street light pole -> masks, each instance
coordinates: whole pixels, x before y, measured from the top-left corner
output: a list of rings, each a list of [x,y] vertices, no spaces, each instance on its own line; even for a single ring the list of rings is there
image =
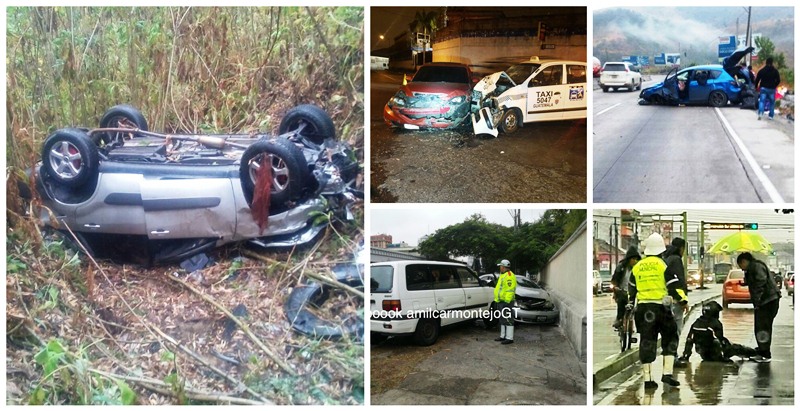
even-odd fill
[[[685,248],[688,248],[688,235],[687,212],[685,211],[681,213],[682,218],[683,230],[682,229],[683,234],[683,238],[686,244]],[[688,250],[684,250],[683,256],[684,280],[687,278],[688,272]]]

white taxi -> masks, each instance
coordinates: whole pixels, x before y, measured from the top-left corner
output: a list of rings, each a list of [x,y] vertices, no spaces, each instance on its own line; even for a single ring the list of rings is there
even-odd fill
[[[525,123],[548,121],[583,119],[587,117],[587,63],[578,61],[552,60],[540,60],[535,57],[528,61],[511,66],[506,71],[494,73],[485,77],[477,83],[473,90],[473,104],[478,104],[473,108],[472,121],[475,134],[489,134],[497,137],[500,131],[511,133],[516,131]]]

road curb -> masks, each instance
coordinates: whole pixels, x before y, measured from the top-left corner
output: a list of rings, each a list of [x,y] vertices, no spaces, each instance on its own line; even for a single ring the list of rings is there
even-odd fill
[[[595,369],[593,375],[593,386],[596,388],[603,382],[635,363],[638,359],[639,345],[623,353],[619,354],[605,362]],[[684,317],[684,319],[688,317],[695,308],[701,306],[705,303],[721,297],[721,291],[720,294],[715,294],[695,303],[691,304],[689,311]]]

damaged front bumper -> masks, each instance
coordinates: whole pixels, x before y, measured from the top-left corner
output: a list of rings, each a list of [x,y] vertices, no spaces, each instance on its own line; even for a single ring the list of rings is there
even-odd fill
[[[475,135],[487,134],[497,138],[499,133],[491,108],[487,107],[483,107],[478,111],[471,115],[473,130]]]
[[[391,127],[401,127],[406,129],[415,130],[426,128],[435,128],[444,129],[457,127],[468,117],[469,113],[470,103],[468,102],[456,104],[445,104],[439,107],[409,108],[403,108],[387,104],[384,109],[384,119],[386,124]]]

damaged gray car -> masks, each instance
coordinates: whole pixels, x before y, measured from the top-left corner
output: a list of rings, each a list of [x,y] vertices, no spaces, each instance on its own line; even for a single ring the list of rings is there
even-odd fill
[[[364,197],[361,188],[361,167],[348,143],[336,141],[334,125],[327,113],[314,105],[301,105],[289,110],[280,123],[278,135],[255,134],[223,135],[165,134],[150,132],[144,116],[132,106],[120,105],[108,110],[100,120],[99,129],[67,128],[54,131],[43,144],[41,162],[33,168],[31,180],[41,200],[39,218],[45,224],[64,231],[72,231],[89,253],[96,255],[117,247],[139,242],[147,248],[147,264],[179,261],[223,244],[245,240],[261,246],[293,246],[312,241],[325,226],[312,224],[316,216],[332,213],[343,219],[352,218],[349,207]],[[25,185],[21,191],[31,197],[32,191]]]

